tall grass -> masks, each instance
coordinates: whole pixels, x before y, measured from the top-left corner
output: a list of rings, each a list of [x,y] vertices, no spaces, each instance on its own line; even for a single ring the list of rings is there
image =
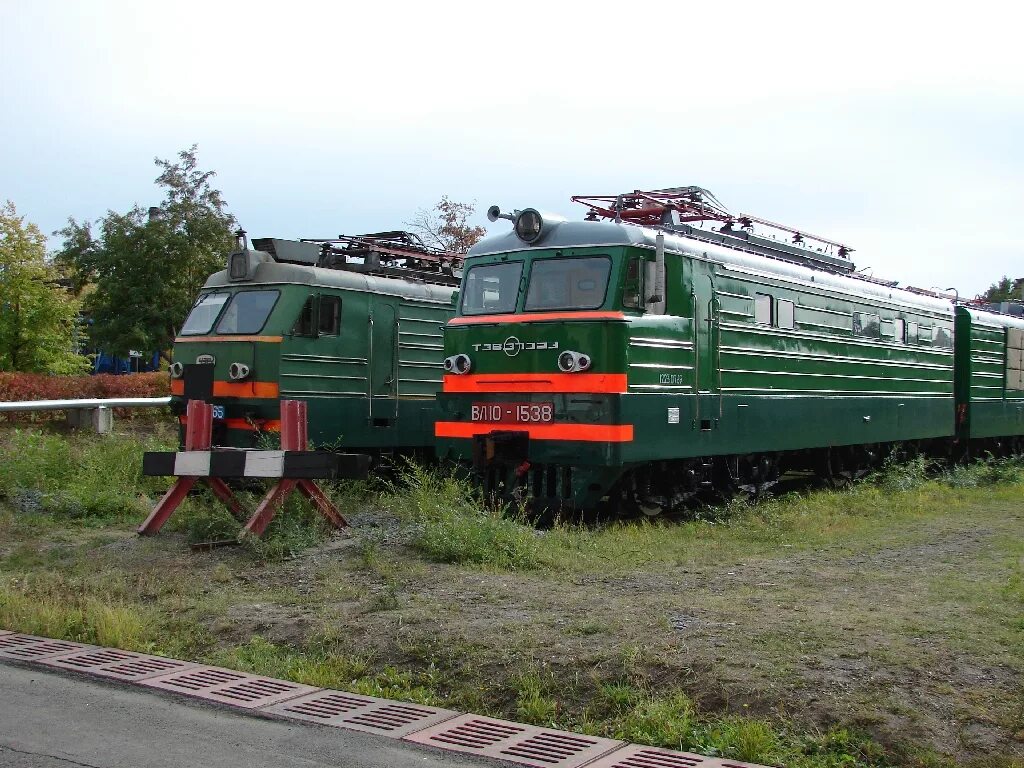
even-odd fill
[[[142,477],[142,453],[146,450],[168,450],[169,438],[156,435],[67,436],[36,429],[15,429],[4,432],[0,447],[0,495],[16,512],[74,518],[94,518],[105,520],[137,518],[148,511],[147,495],[157,493],[166,482],[156,478]]]
[[[382,499],[384,506],[398,516],[405,524],[413,547],[434,561],[450,563],[483,565],[505,570],[520,570],[541,567],[542,561],[537,532],[519,515],[486,505],[467,479],[459,475],[456,470],[434,469],[409,461],[401,469],[397,479]]]
[[[137,606],[104,600],[94,596],[74,598],[66,594],[58,596],[37,594],[5,585],[0,587],[0,627],[43,636],[133,650],[149,650],[153,642],[155,622],[152,616]]]

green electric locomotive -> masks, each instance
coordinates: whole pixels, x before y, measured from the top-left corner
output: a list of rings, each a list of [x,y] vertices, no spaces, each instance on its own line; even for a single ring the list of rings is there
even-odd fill
[[[731,216],[703,189],[687,187],[614,196],[573,198],[591,208],[587,221],[568,221],[529,209],[506,215],[492,207],[489,219],[509,218],[513,231],[485,239],[471,249],[464,270],[457,313],[445,328],[445,373],[435,432],[440,455],[473,462],[491,491],[531,500],[535,506],[589,509],[612,500],[651,513],[672,509],[706,488],[756,490],[771,484],[788,468],[814,469],[835,483],[868,471],[886,448],[898,443],[942,452],[975,438],[1013,445],[1024,432],[1020,342],[1024,321],[958,306],[945,297],[858,275],[845,245],[749,216]]]
[[[171,370],[172,407],[184,424],[186,399],[202,399],[214,405],[214,442],[221,446],[252,447],[279,430],[279,399],[299,399],[308,402],[309,438],[316,445],[374,452],[432,451],[435,394],[441,386],[442,326],[455,313],[452,301],[462,258],[425,247],[415,236],[400,231],[326,240],[294,241],[275,239],[254,240],[251,248],[240,231],[238,249],[228,256],[226,269],[210,277],[175,340]]]

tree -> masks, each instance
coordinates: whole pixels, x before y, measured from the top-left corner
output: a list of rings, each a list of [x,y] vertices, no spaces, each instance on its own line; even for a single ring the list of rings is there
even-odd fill
[[[45,238],[38,228],[17,215],[14,204],[9,201],[0,208],[0,371],[14,371],[59,374],[81,373],[89,369],[88,360],[77,353],[78,321],[78,303],[61,284],[59,271],[45,260]]]
[[[419,209],[411,222],[404,222],[415,231],[429,246],[456,253],[464,253],[486,234],[486,230],[480,226],[470,226],[466,220],[475,212],[475,205],[451,201],[447,196],[443,196],[431,210]]]
[[[1021,291],[1024,278],[1014,281],[1004,275],[1000,280],[990,286],[979,298],[991,303],[996,303],[1014,300],[1019,300],[1023,298]]]
[[[57,233],[65,239],[56,259],[70,269],[76,288],[91,282],[95,288],[85,297],[85,308],[92,321],[91,334],[95,343],[113,353],[126,354],[130,349],[159,350],[164,356],[208,275],[223,268],[224,256],[233,248],[235,219],[227,210],[220,192],[210,185],[215,173],[198,169],[197,146],[179,152],[177,162],[154,159],[161,172],[154,182],[165,192],[160,208],[145,210],[137,205],[123,215],[112,211],[95,223],[100,237],[94,237],[91,223],[69,219],[68,225]]]

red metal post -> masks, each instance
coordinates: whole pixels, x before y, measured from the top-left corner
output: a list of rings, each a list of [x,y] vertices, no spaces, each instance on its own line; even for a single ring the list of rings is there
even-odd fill
[[[179,477],[157,504],[147,519],[138,529],[138,535],[149,535],[156,534],[162,527],[166,521],[183,500],[199,478],[193,477]]]
[[[244,528],[247,532],[259,536],[263,533],[290,493],[297,489],[304,495],[331,524],[338,528],[347,527],[347,522],[326,494],[312,480],[283,478],[270,489]],[[280,400],[281,428],[281,449],[287,451],[303,451],[308,449],[308,421],[306,401]]]
[[[347,522],[329,498],[314,481],[306,479],[280,478],[269,490],[243,528],[248,533],[258,536],[262,535],[290,493],[298,489],[332,525],[338,528],[347,527]],[[217,477],[179,477],[137,531],[144,535],[157,533],[199,479],[206,482],[215,494],[239,520],[245,519],[247,513],[224,481]],[[285,451],[304,451],[308,449],[308,429],[307,406],[305,401],[282,400],[280,404],[281,422],[281,448]],[[186,451],[206,451],[211,449],[212,437],[212,407],[206,402],[191,400],[187,403],[185,446]]]
[[[239,521],[243,521],[247,519],[248,513],[228,486],[222,479],[214,477],[204,478],[204,479],[214,493],[228,508],[235,519]]]
[[[299,481],[285,478],[278,481],[268,492],[244,527],[246,532],[257,536],[261,536],[286,498],[294,489]]]
[[[348,527],[348,522],[319,486],[309,480],[304,479],[298,481],[298,488],[335,528]]]
[[[296,401],[296,410],[297,442],[295,450],[299,450],[304,451],[308,450],[308,428],[307,401]]]

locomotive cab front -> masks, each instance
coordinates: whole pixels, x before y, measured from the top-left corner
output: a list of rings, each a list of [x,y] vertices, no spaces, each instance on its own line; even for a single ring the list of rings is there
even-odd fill
[[[663,250],[632,242],[638,233],[612,224],[552,222],[524,224],[520,213],[510,234],[486,239],[470,251],[461,287],[458,314],[445,327],[445,372],[435,432],[440,454],[473,462],[489,491],[529,501],[536,508],[594,507],[606,494],[627,466],[638,459],[634,425],[624,395],[648,384],[645,353],[632,348],[645,342],[657,349],[663,335],[683,336],[683,320],[665,315]],[[678,279],[678,263],[668,269]]]

